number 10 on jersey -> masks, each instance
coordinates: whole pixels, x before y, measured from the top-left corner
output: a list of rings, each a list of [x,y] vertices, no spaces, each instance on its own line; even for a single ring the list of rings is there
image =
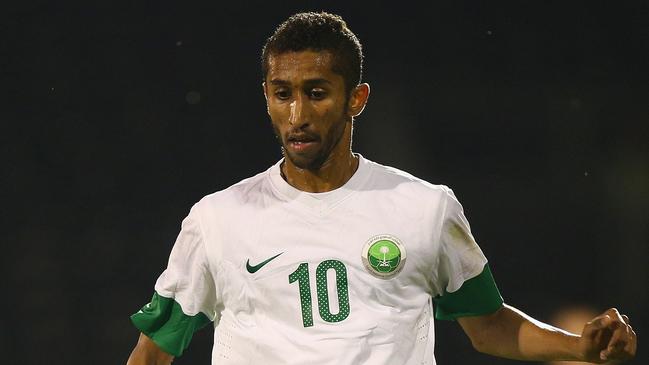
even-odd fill
[[[347,270],[345,266],[341,261],[335,260],[327,260],[320,263],[316,269],[316,282],[318,309],[320,316],[324,321],[332,323],[342,321],[348,317],[350,310],[348,290]],[[289,275],[289,283],[299,282],[298,283],[303,325],[307,327],[313,326],[313,310],[310,281],[310,276],[308,263],[301,263],[295,271]],[[336,281],[336,293],[338,298],[339,310],[336,314],[330,312],[327,272],[331,269],[335,271]]]

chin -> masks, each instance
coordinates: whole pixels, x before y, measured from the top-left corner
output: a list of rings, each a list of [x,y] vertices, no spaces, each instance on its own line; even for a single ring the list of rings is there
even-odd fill
[[[297,155],[285,152],[285,157],[290,160],[292,164],[298,168],[306,170],[317,170],[321,167],[325,160],[325,159],[320,156],[309,156]]]

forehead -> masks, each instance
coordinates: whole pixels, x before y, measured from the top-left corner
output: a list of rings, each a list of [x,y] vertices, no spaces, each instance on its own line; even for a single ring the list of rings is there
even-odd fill
[[[334,72],[332,68],[334,60],[333,55],[327,51],[300,51],[298,52],[290,52],[273,55],[272,53],[268,59],[268,68],[267,81],[278,80],[288,81],[292,83],[310,79],[325,79],[332,82],[337,81],[342,81],[342,77]]]

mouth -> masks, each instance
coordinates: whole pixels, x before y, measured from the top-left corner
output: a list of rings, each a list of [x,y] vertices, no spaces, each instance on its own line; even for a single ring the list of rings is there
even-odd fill
[[[314,136],[305,134],[294,134],[289,136],[287,139],[287,147],[294,151],[299,153],[301,152],[305,152],[312,148],[318,143],[318,139]]]

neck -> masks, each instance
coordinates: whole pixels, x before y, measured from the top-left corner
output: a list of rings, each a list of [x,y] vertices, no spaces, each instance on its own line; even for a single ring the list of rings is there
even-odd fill
[[[358,157],[351,152],[351,133],[345,133],[343,138],[324,163],[317,170],[302,169],[294,165],[289,158],[285,158],[281,167],[281,171],[284,178],[290,185],[302,191],[314,193],[327,192],[338,188],[342,186],[351,178],[358,167],[359,161]]]

